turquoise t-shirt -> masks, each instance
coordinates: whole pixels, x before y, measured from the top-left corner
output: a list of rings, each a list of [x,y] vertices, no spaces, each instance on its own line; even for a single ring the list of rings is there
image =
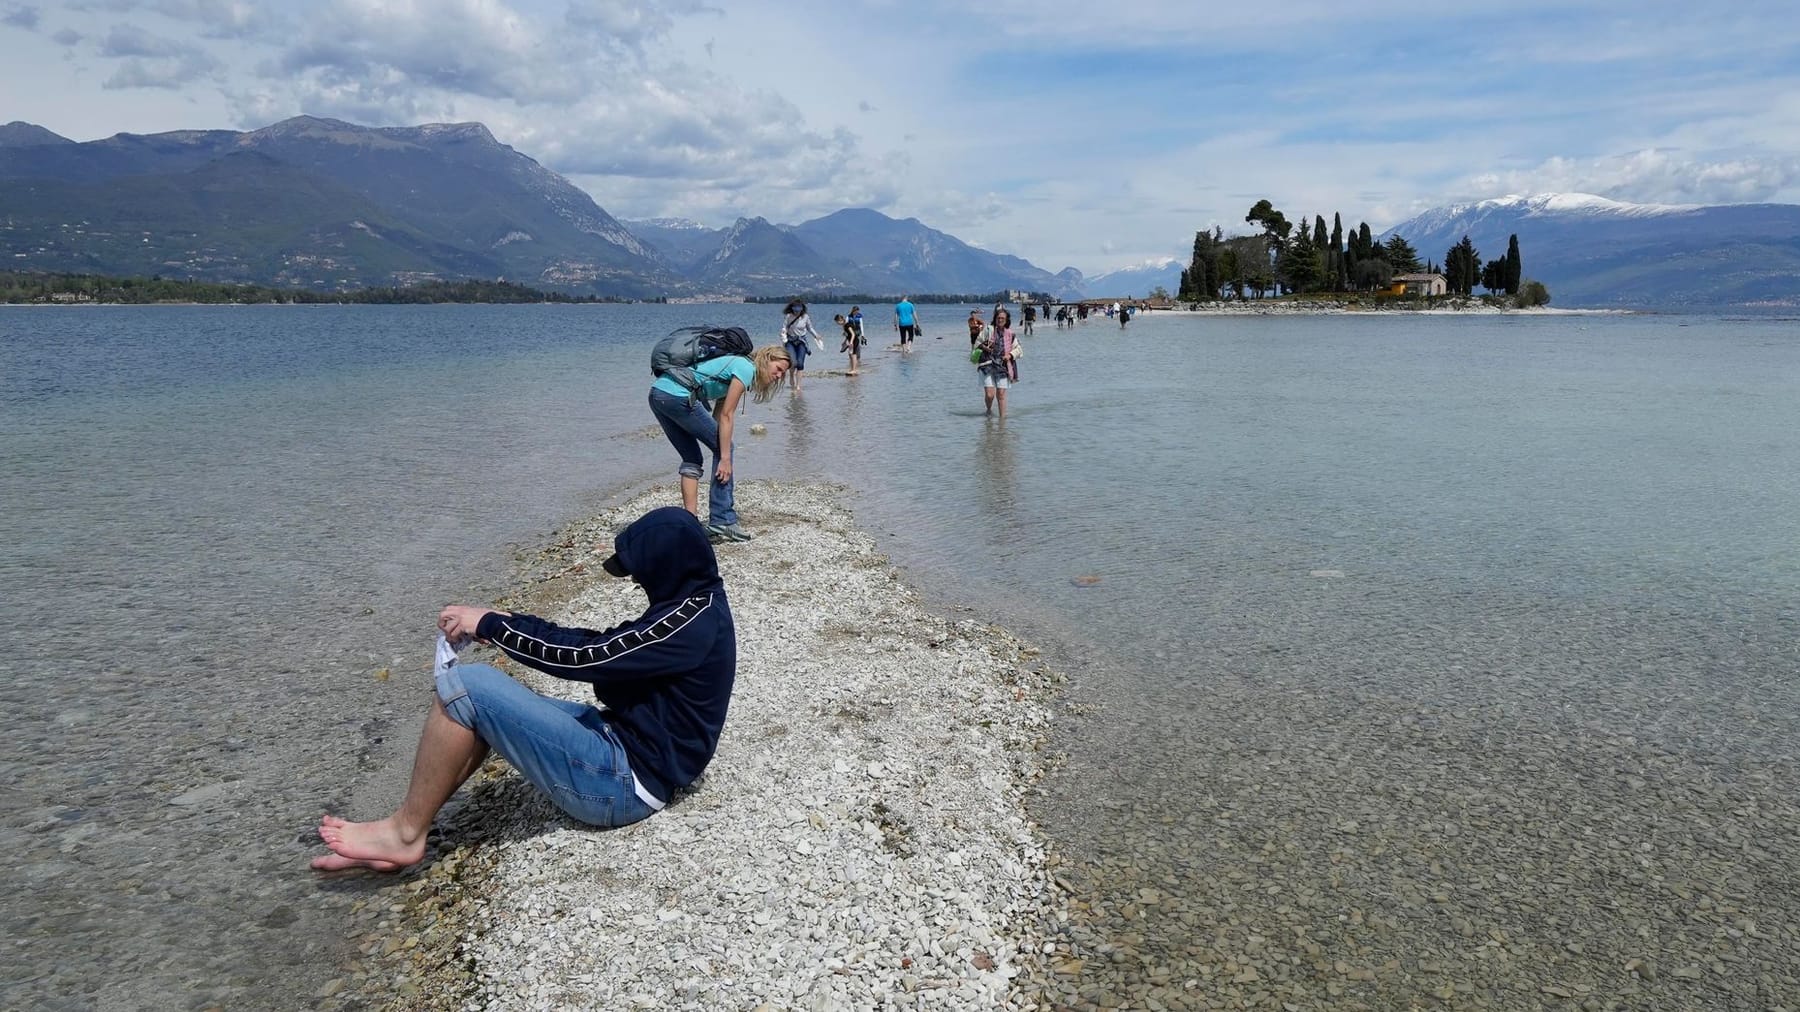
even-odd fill
[[[915,325],[915,306],[909,301],[902,301],[895,306],[898,325],[910,327]]]
[[[693,369],[700,388],[693,393],[708,401],[716,401],[728,392],[731,379],[736,378],[748,389],[755,379],[755,365],[749,358],[741,356],[724,356],[699,363]],[[671,376],[665,375],[655,381],[653,388],[673,395],[686,396],[691,391]]]

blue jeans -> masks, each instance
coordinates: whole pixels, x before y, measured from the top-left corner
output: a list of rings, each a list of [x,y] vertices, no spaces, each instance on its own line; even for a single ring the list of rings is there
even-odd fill
[[[702,480],[702,445],[713,452],[715,476],[719,451],[717,422],[700,400],[652,388],[649,397],[650,407],[671,443],[683,459],[677,473],[684,477]],[[718,482],[715,477],[708,485],[709,524],[736,525],[739,519],[734,506],[733,480]],[[735,474],[735,444],[732,448]]]
[[[457,664],[437,676],[436,692],[451,719],[475,732],[481,740],[507,759],[526,779],[545,793],[559,809],[582,822],[601,827],[619,827],[652,815],[654,809],[637,795],[628,754],[595,705],[541,696],[498,669],[484,664]]]
[[[793,369],[802,372],[805,368],[805,360],[811,349],[810,345],[804,340],[797,341],[789,340],[785,342],[785,346],[789,353]]]

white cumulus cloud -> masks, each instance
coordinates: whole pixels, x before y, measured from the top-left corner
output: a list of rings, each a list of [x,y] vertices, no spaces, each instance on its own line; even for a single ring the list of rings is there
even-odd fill
[[[1608,157],[1583,159],[1555,157],[1526,168],[1471,177],[1470,190],[1484,194],[1560,192],[1584,192],[1635,203],[1708,204],[1744,203],[1768,200],[1800,182],[1800,158],[1768,154],[1715,158],[1685,156],[1682,152],[1648,149]]]

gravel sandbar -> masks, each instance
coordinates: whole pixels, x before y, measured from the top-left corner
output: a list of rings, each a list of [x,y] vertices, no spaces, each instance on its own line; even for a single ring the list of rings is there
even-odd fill
[[[738,486],[739,506],[757,540],[717,547],[739,635],[739,667],[731,710],[718,751],[701,782],[663,812],[628,828],[599,832],[564,818],[498,759],[440,825],[444,829],[424,867],[361,908],[364,956],[347,980],[329,985],[331,1003],[441,1009],[1022,1008],[1036,1005],[1018,994],[1042,943],[1036,938],[1046,886],[1044,846],[1024,811],[1024,796],[1040,773],[1054,682],[1032,649],[992,625],[934,614],[907,588],[828,485],[750,482]],[[670,496],[659,489],[566,530],[554,545],[526,563],[528,588],[500,606],[534,611],[565,623],[603,627],[639,613],[645,601],[635,585],[599,575],[613,532]],[[508,664],[507,669],[540,692],[588,700],[587,688]]]

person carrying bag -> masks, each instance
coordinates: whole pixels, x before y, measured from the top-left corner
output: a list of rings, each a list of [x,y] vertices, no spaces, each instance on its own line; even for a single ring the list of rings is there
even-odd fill
[[[993,324],[983,327],[978,341],[971,353],[971,360],[980,376],[984,398],[984,415],[993,416],[996,406],[1000,418],[1004,420],[1006,408],[1006,392],[1016,377],[1017,340],[1010,326],[1010,315],[1004,308],[994,313]]]

